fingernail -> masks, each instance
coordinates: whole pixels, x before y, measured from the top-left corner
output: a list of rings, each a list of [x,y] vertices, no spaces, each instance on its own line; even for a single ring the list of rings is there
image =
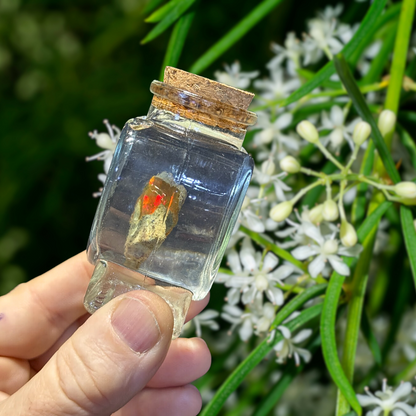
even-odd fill
[[[147,351],[153,347],[159,340],[161,335],[159,325],[154,315],[144,303],[136,299],[130,298],[124,298],[118,305],[112,316],[112,324],[114,329],[119,336],[133,351],[142,353]]]

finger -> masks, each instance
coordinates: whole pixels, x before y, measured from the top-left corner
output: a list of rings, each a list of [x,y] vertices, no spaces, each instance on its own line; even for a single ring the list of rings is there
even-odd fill
[[[189,308],[185,322],[187,322],[192,319],[198,314],[206,307],[208,303],[210,298],[210,294],[208,294],[205,298],[199,301],[192,301]]]
[[[93,268],[87,261],[85,251],[61,264],[50,271],[27,283],[20,285],[7,295],[0,297],[0,355],[28,359],[38,356],[50,348],[68,326],[85,313],[85,309],[83,305],[83,299]]]
[[[119,412],[112,416],[159,416],[163,415],[176,416],[196,416],[200,411],[202,406],[202,402],[200,394],[196,387],[192,385],[168,388],[164,389],[156,389],[146,388],[135,397]]]
[[[187,339],[180,338],[173,341],[166,357],[160,368],[147,385],[148,387],[159,388],[182,386],[190,383],[203,376],[209,370],[211,363],[211,355],[205,341],[199,338]]]
[[[173,327],[173,317],[169,307],[159,296],[147,291],[134,291],[114,299],[95,313],[58,351],[38,374],[10,398],[0,404],[0,414],[4,409],[6,414],[30,414],[40,414],[44,416],[50,416],[58,414],[93,416],[100,415],[110,415],[127,403],[140,392],[154,375],[165,357],[170,344]]]
[[[49,349],[39,356],[32,360],[30,360],[30,365],[36,372],[40,370],[55,353],[91,315],[88,312],[79,318],[67,328],[53,345]],[[209,301],[209,293],[207,297],[200,301],[192,301],[187,316],[186,321],[190,320],[204,309]],[[181,385],[186,384],[192,381],[181,383]]]
[[[0,297],[0,355],[26,359],[32,359],[44,353],[51,348],[69,326],[80,317],[85,314],[83,299],[94,267],[87,260],[86,253],[82,252],[44,274],[24,284],[20,285],[7,295]],[[205,307],[208,302],[209,298],[200,301],[191,303],[187,318],[191,319]]]
[[[6,400],[10,395],[4,392],[0,391],[0,402]]]
[[[0,357],[0,391],[9,394],[13,394],[25,384],[29,381],[31,374],[30,366],[27,360],[16,359],[14,358]]]

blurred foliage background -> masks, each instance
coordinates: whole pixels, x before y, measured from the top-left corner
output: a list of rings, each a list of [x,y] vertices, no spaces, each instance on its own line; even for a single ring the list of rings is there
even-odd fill
[[[55,1],[50,0],[36,1],[0,0],[0,250],[0,294],[6,293],[16,285],[44,272],[85,248],[90,227],[98,201],[91,196],[101,185],[96,176],[103,171],[101,162],[85,163],[85,157],[100,151],[86,133],[95,129],[105,131],[101,121],[106,118],[121,128],[127,119],[146,114],[152,97],[149,88],[152,79],[158,79],[171,28],[149,44],[141,45],[141,41],[153,26],[144,22],[143,9],[147,2],[139,0],[99,1],[95,0]],[[201,75],[209,77],[224,64],[239,60],[244,71],[261,69],[272,56],[270,41],[282,43],[288,31],[294,31],[300,36],[304,29],[305,20],[329,2],[322,0],[298,0],[283,2]],[[186,70],[205,51],[254,8],[259,1],[201,0],[196,4],[196,13],[178,67]],[[346,16],[363,17],[368,5],[345,1]]]

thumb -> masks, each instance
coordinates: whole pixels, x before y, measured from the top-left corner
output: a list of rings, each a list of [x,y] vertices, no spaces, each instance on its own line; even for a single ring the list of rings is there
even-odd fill
[[[6,409],[10,407],[14,414],[37,415],[41,414],[45,416],[60,414],[71,415],[110,415],[123,406],[146,386],[161,365],[169,348],[172,334],[173,320],[170,308],[160,297],[148,291],[135,291],[114,299],[91,316],[57,352],[39,373],[14,395],[5,401]]]

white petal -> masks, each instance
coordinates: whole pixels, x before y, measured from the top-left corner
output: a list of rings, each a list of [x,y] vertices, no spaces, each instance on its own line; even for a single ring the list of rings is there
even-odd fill
[[[316,277],[321,273],[325,266],[324,257],[320,255],[319,255],[309,264],[308,269],[309,272],[312,278]]]
[[[344,115],[343,110],[338,106],[336,105],[331,108],[331,112],[330,117],[332,122],[334,126],[342,126],[344,122]]]
[[[312,332],[313,332],[312,329],[303,329],[294,337],[292,338],[292,342],[296,344],[302,342],[311,336]]]
[[[284,238],[294,233],[297,229],[296,227],[289,227],[285,229],[277,232],[276,231],[275,235],[280,238]]]
[[[284,129],[289,126],[293,119],[293,117],[292,113],[285,113],[278,117],[279,118],[275,121],[274,125],[280,130]]]
[[[295,351],[301,356],[303,360],[307,363],[311,360],[312,356],[312,355],[307,349],[301,348],[296,347]]]
[[[263,267],[262,271],[263,270],[266,272],[268,272],[274,269],[277,265],[279,261],[277,257],[272,253],[268,252],[264,258]]]
[[[349,276],[350,274],[350,270],[348,266],[344,263],[342,259],[335,255],[330,255],[326,257],[328,258],[329,262],[336,272],[343,276]]]
[[[265,227],[261,219],[255,214],[250,211],[246,211],[243,215],[244,215],[247,227],[251,230],[255,232],[262,233],[265,231]]]
[[[394,391],[391,397],[391,401],[396,401],[400,399],[405,399],[411,393],[412,389],[412,384],[409,382],[404,382],[406,383],[401,383],[398,388]]]
[[[271,274],[273,279],[278,280],[283,280],[290,276],[293,272],[294,271],[294,267],[291,265],[285,264],[281,266],[275,271]]]
[[[239,255],[236,250],[234,250],[234,249],[230,251],[227,257],[227,261],[230,268],[233,272],[233,273],[237,274],[241,272],[242,271],[242,267],[241,267]]]
[[[255,258],[255,251],[253,247],[249,238],[244,238],[240,252],[240,257],[241,263],[242,263],[245,270],[252,271],[257,269],[257,266]]]
[[[282,340],[278,342],[273,348],[275,351],[280,352],[282,349],[284,344],[284,340]]]
[[[284,338],[289,339],[291,338],[291,331],[286,327],[282,325],[280,326],[277,327],[277,328],[282,334]]]
[[[284,302],[284,298],[283,293],[280,289],[275,287],[271,287],[266,291],[266,295],[269,300],[274,304],[278,305],[282,305]]]
[[[239,334],[242,341],[246,341],[252,336],[253,332],[252,324],[250,320],[251,319],[245,319],[243,323],[243,324],[239,330]]]
[[[350,257],[358,257],[358,255],[362,252],[363,248],[360,244],[356,244],[355,246],[349,248],[341,246],[338,251],[339,254],[342,255]]]
[[[255,286],[256,285],[253,285],[244,291],[241,299],[244,304],[248,304],[252,302],[253,301],[257,290]]]
[[[315,250],[311,247],[309,246],[299,246],[291,252],[292,256],[299,260],[304,260],[315,254]]]
[[[393,416],[399,416],[414,415],[414,412],[412,408],[410,408],[411,412],[412,413],[406,413],[403,411],[399,409],[394,409],[392,413]]]
[[[380,399],[364,394],[365,395],[357,394],[356,396],[361,406],[366,407],[372,405],[380,405]]]
[[[216,277],[215,282],[216,283],[224,283],[228,281],[232,276],[232,275],[224,273],[219,272]]]
[[[239,288],[233,288],[227,291],[227,302],[231,305],[236,305],[239,303],[240,299],[241,292]]]
[[[198,319],[203,321],[206,320],[210,320],[218,317],[219,316],[219,312],[215,310],[212,310],[208,309],[202,312],[198,315]]]
[[[304,223],[303,226],[304,231],[306,235],[316,241],[319,245],[323,245],[325,241],[321,233],[320,228],[319,228],[315,226],[311,223]]]
[[[243,312],[241,309],[236,306],[225,304],[223,307],[223,311],[228,314],[234,317],[240,318],[243,313]]]

